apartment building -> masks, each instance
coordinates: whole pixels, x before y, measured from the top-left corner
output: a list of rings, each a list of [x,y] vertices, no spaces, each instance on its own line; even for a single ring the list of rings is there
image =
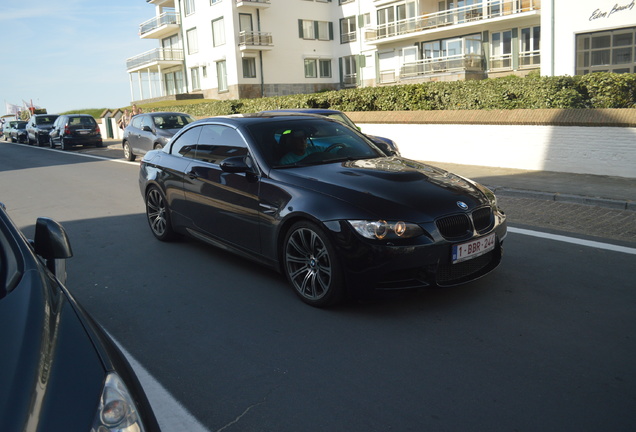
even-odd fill
[[[633,1],[599,0],[146,0],[154,9],[154,16],[139,25],[139,37],[158,40],[158,48],[126,60],[133,101],[189,97],[231,99],[316,92],[325,90],[422,82],[493,78],[511,74],[524,75],[536,70],[545,75],[573,75],[603,70],[635,72],[636,57],[635,49],[636,9]]]

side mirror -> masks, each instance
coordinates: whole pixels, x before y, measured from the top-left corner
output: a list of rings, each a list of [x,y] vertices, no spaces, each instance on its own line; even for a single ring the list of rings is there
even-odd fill
[[[69,239],[62,225],[52,219],[46,218],[37,218],[34,242],[35,253],[44,259],[49,270],[63,283],[66,281],[66,259],[72,257],[73,255]]]
[[[148,132],[152,132],[152,131],[151,127],[146,125],[147,126],[143,126],[142,130]]]
[[[251,171],[251,166],[247,162],[247,158],[243,156],[233,156],[235,157],[230,157],[223,160],[220,165],[221,169],[225,172],[232,173],[242,173]]]

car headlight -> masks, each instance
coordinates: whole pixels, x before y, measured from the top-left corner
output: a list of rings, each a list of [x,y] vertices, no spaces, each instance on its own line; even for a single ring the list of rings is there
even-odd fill
[[[144,432],[144,428],[133,400],[126,386],[119,376],[115,373],[110,373],[106,378],[101,397],[100,402],[91,431],[92,432]]]
[[[368,239],[387,240],[403,238],[409,238],[416,237],[423,234],[424,230],[419,225],[401,221],[389,221],[379,220],[375,221],[365,220],[348,220],[349,224],[354,228],[357,233]]]

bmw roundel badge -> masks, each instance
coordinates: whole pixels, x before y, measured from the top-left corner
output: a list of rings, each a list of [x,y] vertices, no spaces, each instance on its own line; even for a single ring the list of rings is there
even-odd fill
[[[457,203],[456,203],[460,209],[465,210],[469,209],[468,208],[468,205],[465,203],[461,201],[457,201]]]

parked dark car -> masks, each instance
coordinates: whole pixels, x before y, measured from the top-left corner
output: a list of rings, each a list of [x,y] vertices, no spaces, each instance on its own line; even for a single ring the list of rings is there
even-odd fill
[[[449,286],[472,281],[487,274],[499,265],[506,231],[506,218],[491,190],[474,182],[421,162],[384,154],[368,137],[338,121],[319,116],[268,113],[202,119],[183,128],[163,150],[147,152],[140,164],[140,190],[145,202],[147,219],[153,235],[160,240],[170,240],[179,232],[268,265],[284,273],[300,298],[312,306],[326,306],[337,302],[346,295],[378,290],[410,289],[428,286]]]
[[[89,146],[102,147],[103,143],[99,126],[93,117],[87,114],[65,114],[58,117],[55,121],[52,128],[49,133],[49,146],[54,149],[59,144],[62,150],[66,150],[73,146]]]
[[[49,145],[49,133],[54,123],[58,116],[57,115],[43,114],[36,114],[31,116],[27,124],[27,136],[28,144],[37,144],[38,146]]]
[[[122,143],[125,158],[129,161],[134,161],[137,155],[143,155],[150,150],[163,148],[177,131],[196,119],[188,114],[177,112],[155,112],[139,114],[132,118],[129,125],[125,128]]]
[[[107,334],[81,306],[62,283],[65,275],[64,260],[72,255],[70,244],[62,226],[50,219],[40,218],[36,222],[34,242],[29,242],[9,218],[4,207],[0,203],[0,431],[159,431],[158,424],[144,392],[127,361]]]
[[[2,134],[4,138],[5,141],[10,140],[11,136],[11,130],[13,127],[17,122],[17,120],[12,120],[4,122]]]
[[[286,109],[263,111],[265,113],[269,112],[292,113],[299,113],[319,115],[338,120],[347,125],[353,128],[360,130],[360,128],[343,112],[338,110],[314,108],[304,108],[300,109]],[[365,135],[372,140],[377,145],[389,156],[396,155],[400,156],[400,154],[397,144],[389,138],[371,135]]]
[[[27,121],[15,121],[10,133],[11,142],[27,143],[27,133],[26,129]]]

